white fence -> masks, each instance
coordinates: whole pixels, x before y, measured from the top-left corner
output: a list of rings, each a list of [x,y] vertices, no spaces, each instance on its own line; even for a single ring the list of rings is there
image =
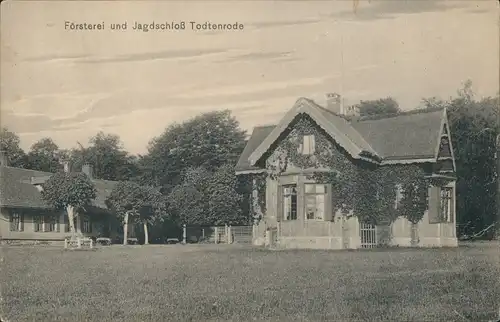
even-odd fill
[[[252,244],[253,230],[253,226],[231,226],[227,225],[225,226],[186,227],[186,242],[191,243],[214,243],[218,244],[245,243]]]
[[[361,248],[373,248],[377,246],[377,227],[374,225],[366,223],[360,223],[360,230]]]

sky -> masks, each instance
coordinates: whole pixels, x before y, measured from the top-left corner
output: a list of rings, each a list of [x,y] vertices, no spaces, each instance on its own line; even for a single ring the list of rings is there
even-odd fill
[[[99,131],[120,135],[126,149],[132,153],[146,153],[149,140],[161,134],[173,122],[182,122],[207,111],[230,109],[243,129],[250,131],[255,125],[276,124],[299,97],[310,97],[321,103],[326,92],[340,92],[347,104],[390,96],[396,99],[404,111],[416,108],[423,97],[451,97],[469,78],[478,97],[494,95],[499,91],[499,46],[498,1],[445,1],[403,0],[399,1],[361,0],[355,12],[350,0],[330,1],[109,1],[11,1],[2,2],[0,22],[0,124],[20,135],[22,148],[27,149],[42,137],[50,137],[62,148],[75,148],[78,141],[84,144]],[[189,22],[242,23],[244,30],[206,31],[191,31]],[[136,21],[142,23],[186,22],[186,30],[156,30],[147,32],[131,30]],[[65,30],[66,23],[104,23],[104,30]],[[127,23],[128,30],[110,30],[110,23]]]

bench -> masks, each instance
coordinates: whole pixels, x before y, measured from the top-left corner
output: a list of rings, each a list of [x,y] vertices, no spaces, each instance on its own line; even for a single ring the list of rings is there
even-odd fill
[[[112,240],[109,238],[105,237],[101,237],[96,239],[96,244],[102,245],[104,246],[108,246],[112,244]]]
[[[93,248],[94,244],[93,240],[91,238],[83,237],[78,237],[75,239],[65,239],[65,246],[64,244],[65,249],[79,248],[77,249],[79,249],[87,247],[91,249]]]
[[[138,244],[138,239],[136,238],[127,238],[127,243],[131,245],[135,245]]]
[[[179,243],[179,239],[177,238],[167,238],[166,243],[169,244],[174,244]]]

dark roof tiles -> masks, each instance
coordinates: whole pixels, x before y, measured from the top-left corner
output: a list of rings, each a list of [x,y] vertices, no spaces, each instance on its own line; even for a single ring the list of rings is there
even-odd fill
[[[47,209],[51,208],[42,198],[40,192],[32,182],[32,178],[36,178],[40,180],[47,179],[52,173],[12,167],[0,166],[0,206],[27,208],[42,208]],[[97,208],[106,209],[105,200],[110,194],[117,182],[105,180],[94,179],[92,180],[97,191],[97,198],[93,200],[92,205]]]
[[[381,115],[366,117],[354,117],[349,120],[331,112],[312,101],[307,100],[320,111],[322,115],[349,139],[353,143],[362,149],[385,160],[429,159],[434,157],[443,118],[443,109],[422,109],[390,115]],[[259,168],[250,165],[248,158],[272,131],[275,125],[255,128],[236,166],[235,171],[259,170]]]

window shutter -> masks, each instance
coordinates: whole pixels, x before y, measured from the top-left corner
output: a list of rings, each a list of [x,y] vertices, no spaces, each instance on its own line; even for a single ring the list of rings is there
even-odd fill
[[[276,219],[279,223],[282,219],[283,215],[283,186],[282,186],[278,184],[277,187],[277,210]]]
[[[60,216],[58,213],[55,218],[55,220],[56,232],[60,232]]]
[[[325,216],[324,220],[327,221],[332,221],[333,217],[332,197],[332,186],[331,184],[327,184],[326,186],[325,205]]]
[[[428,209],[429,223],[432,224],[439,223],[441,222],[440,217],[440,208],[441,203],[440,196],[440,187],[435,186],[431,186],[430,188],[429,201],[429,211]]]
[[[314,154],[315,150],[315,135],[310,135],[310,152],[308,153],[313,154]]]
[[[303,148],[302,154],[306,154],[305,155],[309,154],[310,148],[310,143],[309,136],[305,135],[303,137],[303,145],[302,150]]]
[[[453,187],[451,190],[450,215],[450,222],[455,222],[456,215],[455,214],[455,190]]]

